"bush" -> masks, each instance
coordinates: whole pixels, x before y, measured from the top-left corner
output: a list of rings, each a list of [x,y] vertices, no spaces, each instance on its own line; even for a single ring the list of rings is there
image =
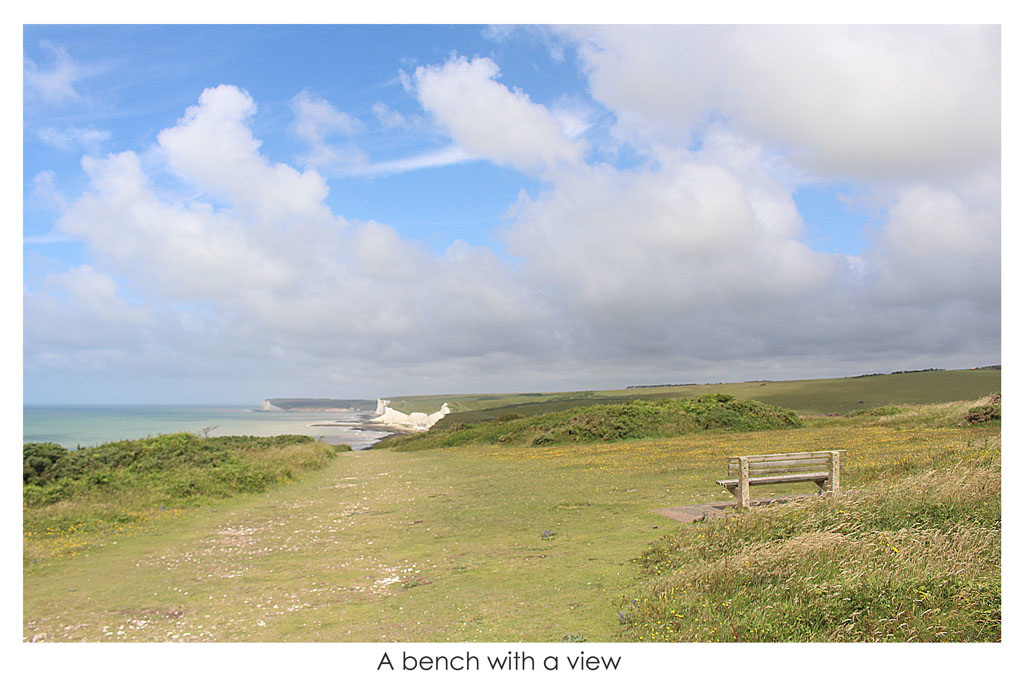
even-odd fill
[[[983,404],[969,409],[965,416],[965,422],[970,425],[978,425],[1001,420],[1001,394],[994,394]]]
[[[56,444],[27,443],[23,445],[24,471],[24,503],[33,506],[50,504],[87,492],[116,493],[130,487],[139,488],[170,500],[192,499],[200,496],[221,497],[237,493],[261,492],[276,482],[290,479],[298,472],[323,466],[338,451],[325,445],[317,445],[311,437],[296,435],[283,435],[276,437],[230,437],[200,438],[190,433],[163,435],[135,441],[122,441],[69,451]]]
[[[26,484],[41,485],[53,480],[55,468],[68,454],[68,450],[58,444],[52,443],[26,443],[23,447],[23,482]]]

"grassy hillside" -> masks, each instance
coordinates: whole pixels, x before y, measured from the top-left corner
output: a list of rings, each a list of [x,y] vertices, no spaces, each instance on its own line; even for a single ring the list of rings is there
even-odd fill
[[[875,408],[890,404],[928,404],[977,399],[1001,390],[1001,369],[986,368],[974,370],[940,370],[826,379],[710,384],[557,393],[444,395],[396,397],[391,406],[404,412],[434,412],[446,401],[454,413],[441,422],[445,424],[477,422],[511,414],[526,416],[583,405],[617,403],[636,398],[651,400],[671,398],[691,398],[712,393],[724,393],[742,400],[757,400],[797,411],[802,414],[845,414],[855,410]]]
[[[110,533],[83,547],[34,551],[37,538],[26,533],[23,637],[29,641],[609,641],[734,638],[732,624],[743,640],[824,640],[957,639],[989,640],[1000,637],[999,558],[999,423],[957,426],[974,403],[934,410],[930,407],[818,420],[804,427],[568,446],[474,446],[405,453],[381,450],[339,454],[322,466],[256,494],[243,494],[160,512],[139,531]],[[714,481],[726,476],[725,459],[731,455],[836,448],[848,450],[843,486],[855,491],[846,497],[751,510],[728,521],[682,525],[655,512],[659,509],[731,499]],[[754,497],[815,491],[810,484],[755,488]],[[79,529],[69,524],[48,545],[75,545]]]
[[[381,448],[394,448],[404,450],[417,450],[475,444],[503,444],[521,446],[538,446],[670,437],[706,430],[748,431],[800,426],[802,422],[795,413],[755,401],[740,401],[723,394],[711,394],[695,398],[653,401],[635,399],[624,403],[597,404],[524,417],[509,415],[471,425],[455,424],[412,435],[391,438],[377,445]]]

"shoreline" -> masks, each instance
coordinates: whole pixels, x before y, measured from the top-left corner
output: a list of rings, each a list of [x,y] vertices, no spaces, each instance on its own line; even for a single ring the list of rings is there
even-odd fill
[[[371,450],[376,447],[379,443],[385,440],[414,433],[422,430],[410,428],[404,426],[385,423],[376,423],[367,420],[349,423],[343,422],[331,422],[313,423],[308,426],[313,427],[342,427],[364,432],[386,432],[387,434],[373,441],[371,445],[362,450]]]
[[[24,407],[22,443],[55,443],[70,450],[80,447],[93,447],[120,441],[135,440],[175,433],[188,433],[200,436],[251,436],[270,437],[285,434],[298,434],[316,438],[322,434],[330,444],[348,444],[355,449],[371,448],[380,438],[400,430],[370,424],[373,410],[347,411],[308,411],[272,414],[249,407],[222,405],[146,405],[132,406],[110,405]]]

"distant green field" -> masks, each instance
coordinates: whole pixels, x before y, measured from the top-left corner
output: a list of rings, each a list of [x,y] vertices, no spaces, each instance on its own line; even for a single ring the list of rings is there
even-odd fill
[[[730,394],[741,400],[757,400],[793,410],[805,415],[845,414],[860,409],[869,409],[891,404],[928,404],[977,399],[1001,390],[1001,369],[986,368],[974,370],[946,370],[825,379],[711,384],[574,392],[410,396],[392,398],[391,407],[404,412],[434,412],[446,401],[453,412],[438,425],[483,421],[510,414],[534,415],[586,405],[615,403],[634,398],[648,399],[687,398],[715,392]]]

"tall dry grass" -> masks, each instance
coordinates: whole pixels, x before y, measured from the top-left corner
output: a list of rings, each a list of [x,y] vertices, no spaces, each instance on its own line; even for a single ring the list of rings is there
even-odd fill
[[[647,579],[637,596],[624,604],[620,615],[630,637],[641,640],[704,641],[996,641],[1001,637],[1000,518],[999,438],[955,451],[955,456],[932,460],[902,477],[884,477],[868,487],[840,495],[751,510],[732,519],[694,524],[658,543],[638,559]]]

